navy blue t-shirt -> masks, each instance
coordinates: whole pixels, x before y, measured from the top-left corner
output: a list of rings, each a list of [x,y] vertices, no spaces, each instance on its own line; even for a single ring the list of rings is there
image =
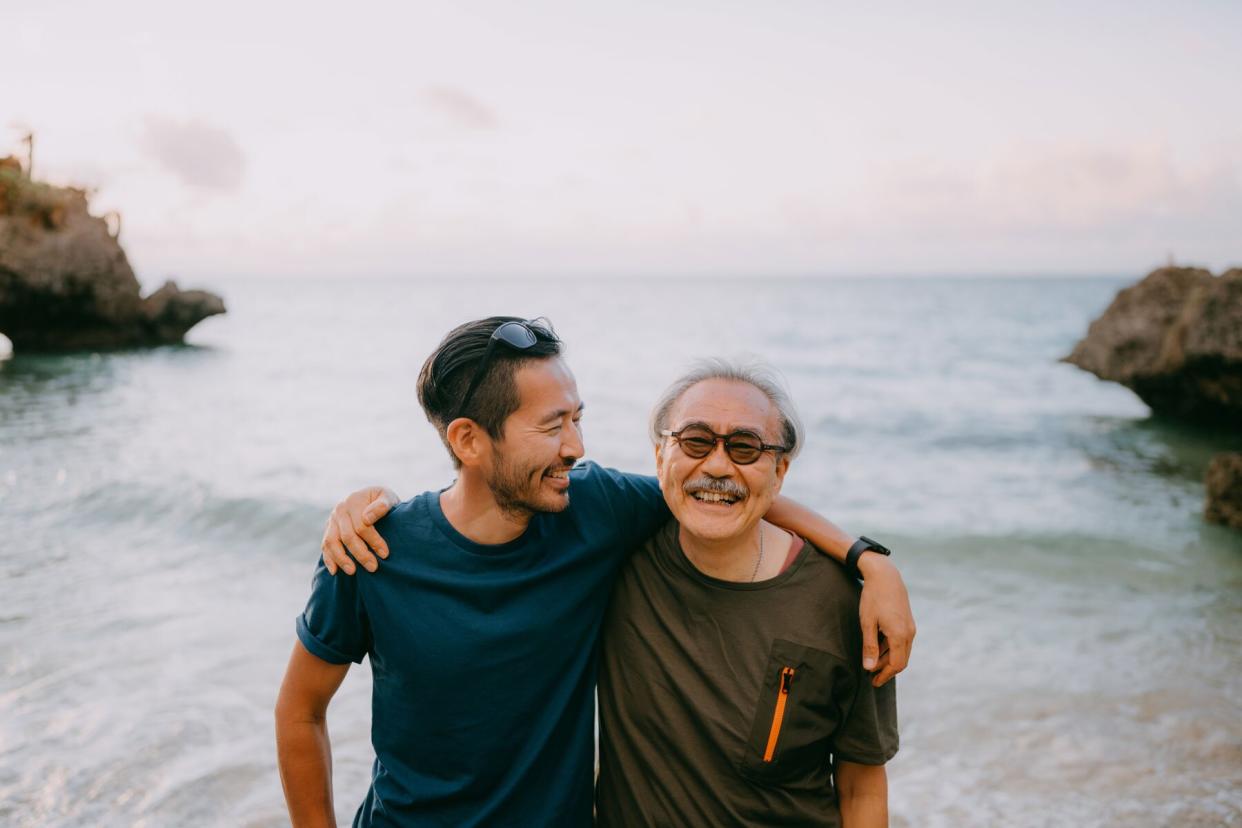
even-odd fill
[[[478,545],[455,530],[442,513],[437,492],[427,492],[394,508],[377,526],[392,552],[375,575],[359,567],[355,576],[331,576],[320,560],[306,609],[297,622],[297,635],[308,651],[326,661],[341,664],[370,657],[373,676],[372,741],[376,754],[371,787],[354,820],[354,826],[589,826],[592,820],[594,708],[598,637],[614,579],[626,556],[670,517],[655,478],[625,474],[587,462],[571,471],[570,504],[562,513],[537,513],[522,536],[501,545]]]

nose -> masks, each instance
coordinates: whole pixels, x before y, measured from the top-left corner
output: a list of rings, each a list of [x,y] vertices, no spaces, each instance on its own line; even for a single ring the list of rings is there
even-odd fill
[[[704,472],[715,477],[723,477],[731,475],[734,470],[734,466],[725,449],[724,440],[718,438],[708,456],[702,459],[700,466]]]
[[[569,463],[571,463],[584,456],[584,446],[580,427],[578,423],[572,421],[568,427],[561,430],[562,439],[560,449],[560,456]]]

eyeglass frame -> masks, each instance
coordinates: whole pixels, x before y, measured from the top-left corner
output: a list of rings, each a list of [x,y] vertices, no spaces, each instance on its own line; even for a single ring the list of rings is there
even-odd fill
[[[782,445],[765,443],[760,435],[752,431],[741,429],[725,434],[719,434],[705,424],[701,423],[691,423],[678,430],[661,429],[660,434],[665,437],[670,437],[676,442],[680,450],[692,459],[704,459],[711,456],[717,445],[723,443],[726,456],[734,463],[738,465],[752,465],[758,461],[764,452],[769,451],[776,453],[790,451],[789,447]],[[691,428],[703,430],[711,435],[713,442],[711,448],[705,453],[697,457],[685,449],[682,441],[681,434]],[[740,461],[735,459],[730,449],[730,439],[741,435],[755,437],[759,442],[758,453],[751,461]],[[745,446],[750,449],[756,446]]]
[[[551,341],[560,342],[547,319],[543,316],[527,320],[510,320],[499,325],[491,334],[485,352],[476,369],[473,377],[460,405],[455,419],[464,417],[468,406],[485,376],[498,342],[503,344],[519,353],[526,351],[538,344],[540,339],[536,329]],[[501,332],[513,328],[521,329],[531,338],[525,345],[511,341]],[[546,325],[538,324],[542,320]]]

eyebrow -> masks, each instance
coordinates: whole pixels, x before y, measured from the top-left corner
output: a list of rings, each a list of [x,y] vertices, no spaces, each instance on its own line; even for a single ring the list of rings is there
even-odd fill
[[[763,438],[764,430],[762,427],[750,425],[743,425],[739,426],[735,426],[730,430],[726,432],[717,432],[727,436],[741,432],[750,433]],[[715,429],[710,424],[700,420],[692,420],[681,425],[677,430],[680,431],[693,426],[698,426],[715,432]]]
[[[585,404],[581,401],[576,409],[571,412],[569,409],[560,409],[547,415],[537,423],[540,425],[549,424],[558,420],[572,413],[582,413],[585,408]]]

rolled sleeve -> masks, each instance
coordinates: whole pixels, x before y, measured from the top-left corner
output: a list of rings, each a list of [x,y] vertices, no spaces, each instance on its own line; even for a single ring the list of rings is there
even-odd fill
[[[320,560],[313,576],[311,594],[304,611],[296,620],[296,633],[299,640],[310,653],[327,662],[335,664],[360,663],[370,650],[372,642],[371,632],[358,580],[362,575],[331,575]]]
[[[837,760],[866,765],[883,765],[893,758],[899,749],[895,678],[879,688],[871,686],[870,675],[863,672],[854,702],[846,720],[833,738],[833,756]]]

